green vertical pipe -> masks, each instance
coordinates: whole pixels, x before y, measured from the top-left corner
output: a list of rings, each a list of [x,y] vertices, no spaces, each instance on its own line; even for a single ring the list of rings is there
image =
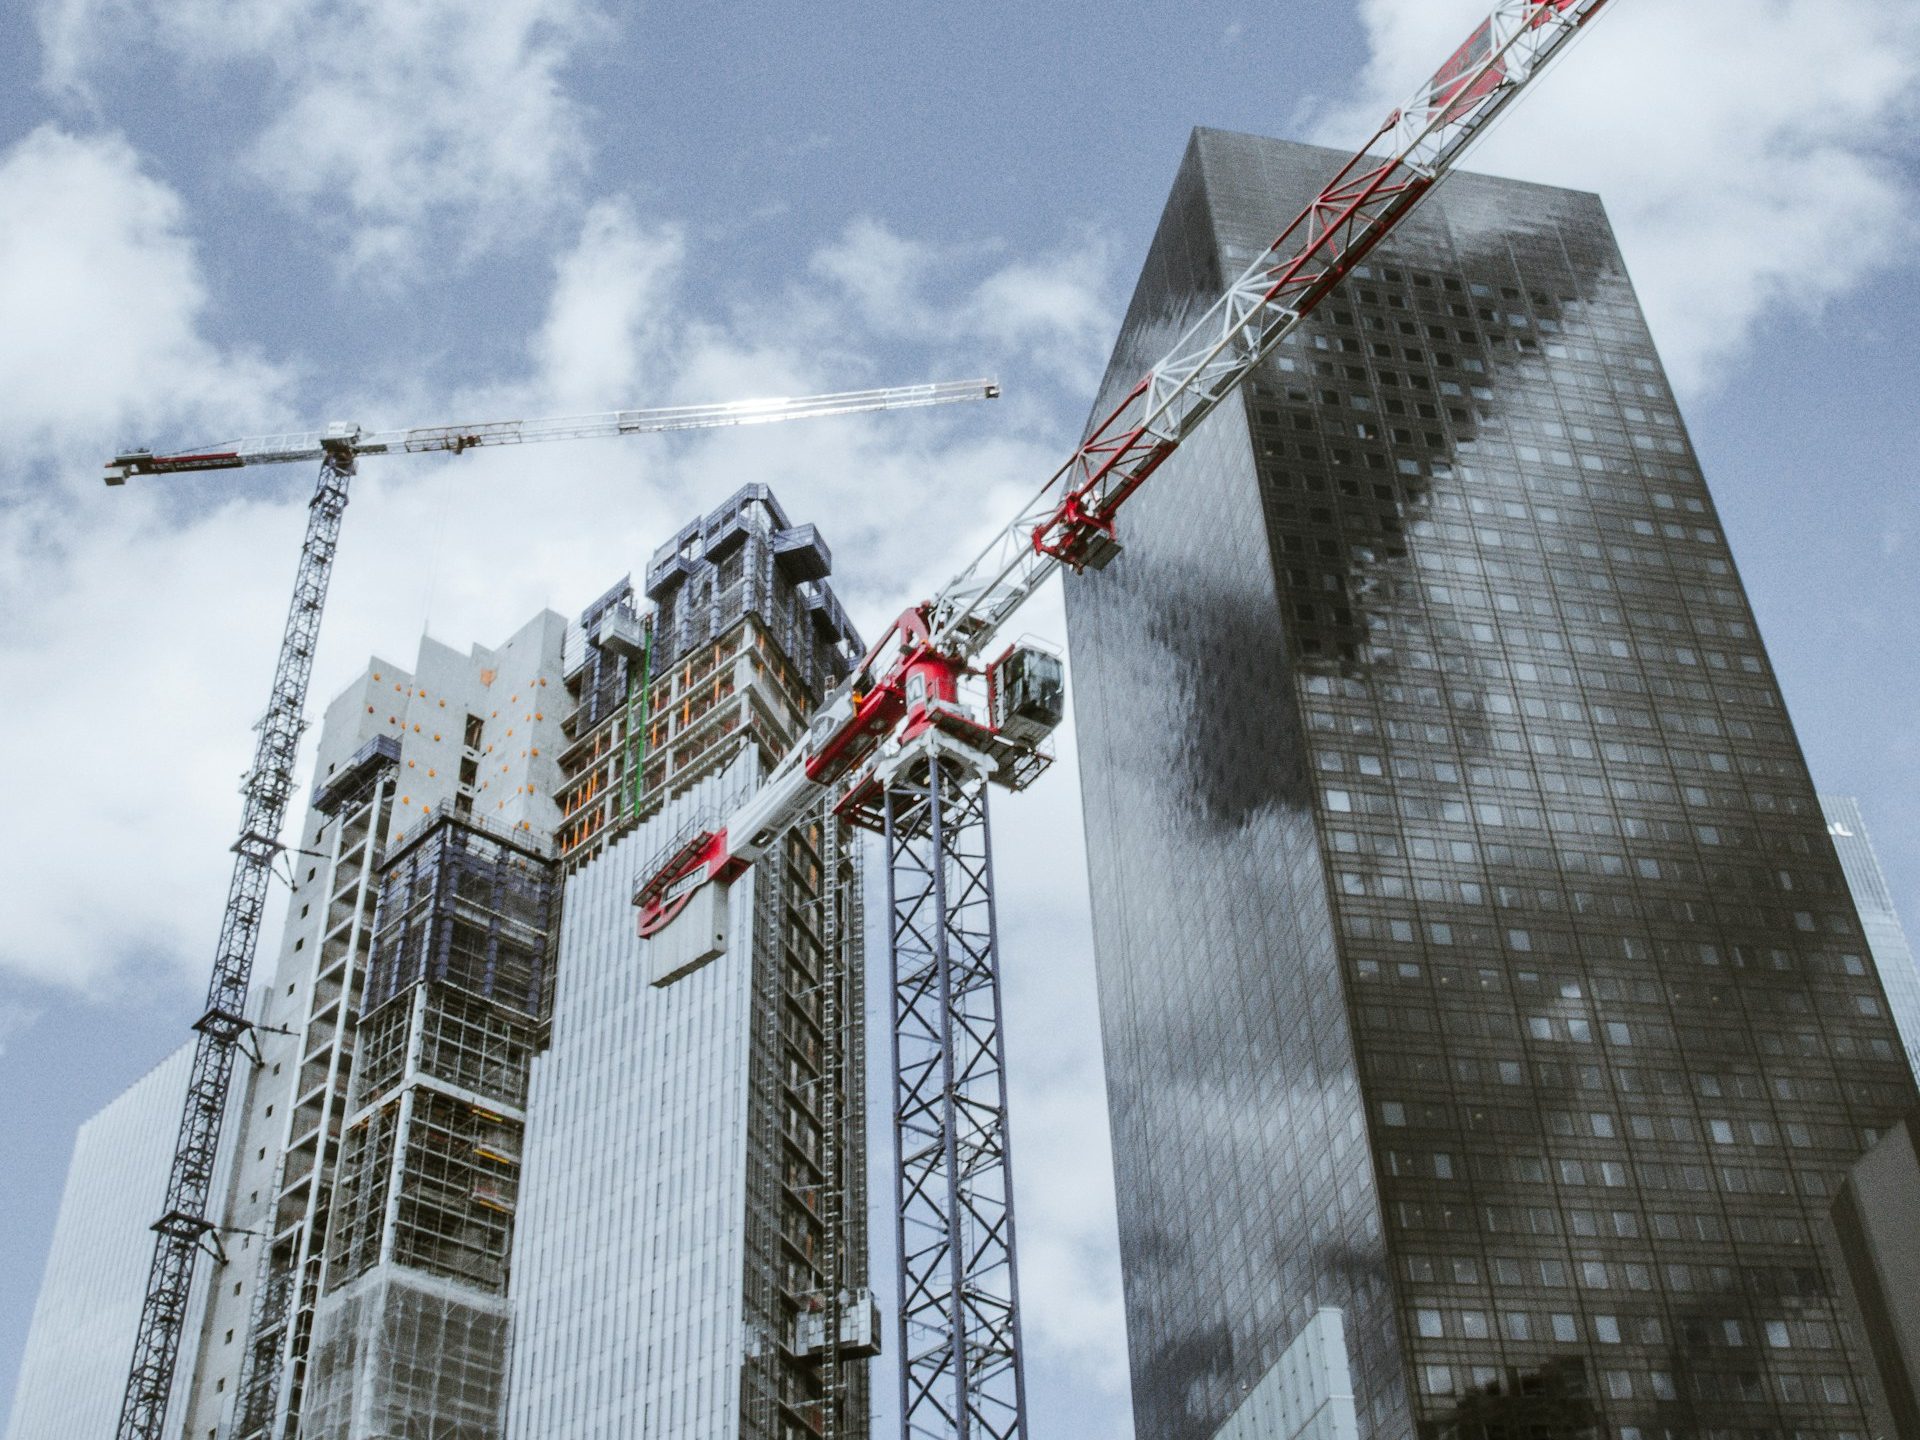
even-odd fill
[[[630,668],[627,701],[629,815],[637,818],[643,793],[643,769],[645,758],[645,734],[649,715],[651,630],[649,626],[645,639],[638,675]],[[634,723],[635,693],[638,692],[641,724],[637,728]]]

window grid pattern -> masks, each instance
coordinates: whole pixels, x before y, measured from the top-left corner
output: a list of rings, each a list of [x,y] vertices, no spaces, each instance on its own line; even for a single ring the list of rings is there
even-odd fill
[[[1104,709],[1138,705],[1129,680],[1194,703],[1179,744],[1211,751],[1186,765],[1260,773],[1283,748],[1268,804],[1305,809],[1326,887],[1317,908],[1283,872],[1254,886],[1297,925],[1330,924],[1366,1119],[1408,1398],[1422,1436],[1475,1436],[1500,1423],[1647,1440],[1674,1434],[1864,1436],[1857,1367],[1815,1239],[1843,1169],[1914,1093],[1799,751],[1703,479],[1596,198],[1464,175],[1418,214],[1208,428],[1238,473],[1208,481],[1209,459],[1183,456],[1135,504],[1141,542],[1123,565],[1068,587],[1089,785],[1089,842],[1114,1105],[1123,1230],[1146,1194],[1171,1211],[1194,1178],[1167,1169],[1186,1146],[1157,1099],[1152,1123],[1126,1124],[1127,1100],[1172,1078],[1141,1041],[1127,985],[1146,966],[1136,922],[1169,889],[1208,892],[1214,872],[1168,814],[1195,808],[1176,761],[1156,784],[1141,721],[1105,723]],[[1183,297],[1249,260],[1333,156],[1304,147],[1200,131],[1128,320],[1130,336],[1157,334]],[[1127,1278],[1139,1420],[1154,1433],[1203,1435],[1218,1374],[1244,1380],[1272,1322],[1255,1306],[1234,1306],[1212,1345],[1144,1317],[1183,1304],[1182,1281],[1132,1263]],[[1270,562],[1266,600],[1282,632],[1258,745],[1236,730],[1228,673],[1249,623],[1212,593],[1242,543],[1219,517],[1259,505]],[[1181,964],[1180,1023],[1200,1028],[1217,975],[1252,962],[1287,963],[1245,928],[1205,938]],[[1226,1031],[1244,1073],[1304,1069],[1269,1033]],[[1140,613],[1142,583],[1176,584],[1203,626]],[[1123,890],[1124,850],[1157,846],[1163,884]],[[1245,1214],[1248,1196],[1188,1192],[1186,1205]],[[1320,1192],[1312,1164],[1287,1168],[1274,1190]],[[1361,1433],[1399,1434],[1374,1405]],[[1121,649],[1148,675],[1108,674]],[[1259,1256],[1233,1225],[1228,1254]],[[1185,517],[1217,500],[1210,528]],[[1103,802],[1117,775],[1138,788]]]

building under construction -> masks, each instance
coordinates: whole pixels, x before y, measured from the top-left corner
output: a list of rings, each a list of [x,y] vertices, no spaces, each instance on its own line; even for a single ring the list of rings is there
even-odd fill
[[[642,593],[623,579],[571,623],[544,612],[500,646],[462,653],[428,639],[410,671],[377,658],[327,710],[277,966],[254,1000],[258,1061],[241,1067],[219,1206],[223,1260],[195,1296],[191,1378],[183,1371],[168,1430],[213,1440],[585,1434],[589,1414],[618,1416],[598,1433],[864,1437],[875,1320],[866,1280],[861,908],[857,849],[823,816],[791,833],[782,860],[735,890],[737,953],[667,991],[647,985],[632,900],[635,872],[687,825],[748,792],[859,653],[859,641],[828,584],[829,549],[756,484],[677,534],[652,557]],[[48,1355],[48,1375],[81,1365]]]
[[[733,892],[731,934],[751,937],[751,948],[664,990],[648,985],[632,907],[634,879],[656,852],[750,789],[860,652],[858,638],[826,582],[831,555],[811,527],[793,527],[765,486],[750,486],[655,552],[641,601],[624,582],[590,607],[570,641],[560,860],[569,873],[559,934],[553,1046],[534,1062],[513,1291],[515,1333],[509,1435],[588,1433],[591,1416],[619,1415],[614,1433],[788,1437],[866,1435],[866,1366],[874,1331],[866,1280],[860,870],[840,823],[817,818],[789,835],[780,859]]]

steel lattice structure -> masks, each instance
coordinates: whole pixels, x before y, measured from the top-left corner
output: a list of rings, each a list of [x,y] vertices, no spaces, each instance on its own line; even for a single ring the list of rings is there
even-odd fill
[[[896,1215],[900,1262],[898,1318],[902,1435],[983,1440],[1023,1440],[1027,1436],[1017,1287],[1012,1177],[1007,1115],[1002,1007],[985,781],[977,762],[935,735],[934,741],[915,747],[890,781],[884,798],[884,829],[888,851],[896,1154]]]
[[[245,1008],[259,932],[285,814],[294,787],[297,753],[316,644],[356,458],[347,446],[328,450],[319,474],[267,709],[259,724],[255,758],[245,777],[243,818],[205,1011],[194,1025],[198,1038],[162,1216],[155,1224],[156,1242],[117,1432],[121,1440],[157,1440],[163,1431],[197,1252],[216,1228],[206,1213],[237,1047],[250,1030]]]

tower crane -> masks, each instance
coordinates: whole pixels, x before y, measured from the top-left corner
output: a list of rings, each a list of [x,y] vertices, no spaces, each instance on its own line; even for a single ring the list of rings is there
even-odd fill
[[[1026,1440],[999,970],[985,798],[988,782],[1019,791],[1046,766],[1045,738],[1064,715],[1061,661],[1033,647],[1013,645],[982,664],[1013,616],[1055,571],[1105,568],[1121,551],[1115,524],[1122,506],[1420,201],[1606,4],[1606,0],[1495,0],[1483,22],[1092,431],[1006,527],[934,597],[906,610],[827,699],[804,735],[734,812],[671,844],[638,878],[634,895],[652,983],[670,984],[725,953],[725,890],[816,804],[883,834],[888,845],[902,1430],[909,1439]]]
[[[244,1011],[272,867],[294,782],[295,764],[315,648],[350,484],[362,457],[409,453],[458,453],[477,448],[596,437],[750,425],[996,398],[1000,390],[992,381],[977,380],[693,406],[625,410],[578,416],[433,426],[374,432],[339,423],[318,432],[257,437],[172,454],[132,449],[107,464],[106,484],[122,485],[130,478],[318,460],[320,467],[267,709],[258,724],[254,758],[242,781],[243,815],[204,1013],[192,1025],[198,1036],[161,1218],[154,1223],[155,1246],[117,1431],[118,1440],[161,1440],[197,1254],[219,1241],[207,1206],[237,1048],[252,1029]]]

